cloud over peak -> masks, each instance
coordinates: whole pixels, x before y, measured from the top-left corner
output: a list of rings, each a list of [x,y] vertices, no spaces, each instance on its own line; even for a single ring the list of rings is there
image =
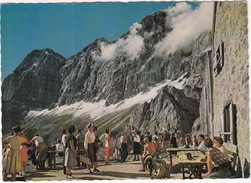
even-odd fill
[[[142,25],[136,22],[130,27],[129,32],[129,33],[126,38],[121,38],[116,42],[111,44],[102,42],[100,46],[101,46],[101,52],[100,56],[94,55],[94,57],[96,60],[105,61],[111,60],[115,58],[120,55],[124,55],[132,59],[137,57],[144,49],[144,39],[140,36],[138,35],[138,31],[142,26]]]
[[[187,53],[191,52],[196,39],[200,34],[211,29],[212,28],[213,2],[204,2],[200,4],[200,6],[195,9],[189,4],[185,2],[181,3],[177,3],[176,6],[163,10],[163,11],[167,13],[166,24],[168,27],[172,27],[172,31],[167,33],[165,37],[155,45],[155,56],[166,56],[177,51],[181,51]],[[136,22],[131,26],[127,35],[120,38],[114,43],[108,43],[104,42],[100,43],[100,47],[101,51],[99,54],[93,52],[94,59],[101,61],[107,61],[112,60],[118,56],[123,55],[130,59],[138,58],[136,57],[145,51],[144,38],[139,35],[138,31],[143,28],[141,24]]]
[[[166,35],[166,37],[155,46],[156,51],[156,55],[167,55],[174,52],[178,50],[183,50],[190,51],[192,50],[192,46],[196,38],[203,32],[211,29],[212,27],[213,3],[209,2],[205,2],[201,3],[197,9],[193,10],[191,6],[185,2],[179,3],[174,7],[164,10],[168,15],[168,19],[170,26],[174,29]]]

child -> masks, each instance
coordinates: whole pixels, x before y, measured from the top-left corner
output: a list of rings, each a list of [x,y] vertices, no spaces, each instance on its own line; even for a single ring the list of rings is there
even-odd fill
[[[22,143],[20,147],[21,158],[22,168],[21,176],[25,176],[25,170],[26,164],[28,161],[28,151],[29,149],[27,145],[28,144]]]

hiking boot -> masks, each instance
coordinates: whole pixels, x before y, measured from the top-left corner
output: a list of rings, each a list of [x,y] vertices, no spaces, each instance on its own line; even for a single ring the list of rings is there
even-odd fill
[[[74,179],[75,177],[71,175],[70,176],[69,174],[68,179]]]
[[[74,177],[70,174],[71,175],[67,175],[66,178],[68,179],[72,179],[76,177]]]
[[[141,169],[138,171],[145,172],[145,169]]]
[[[100,172],[100,170],[96,169],[92,170],[95,172]]]

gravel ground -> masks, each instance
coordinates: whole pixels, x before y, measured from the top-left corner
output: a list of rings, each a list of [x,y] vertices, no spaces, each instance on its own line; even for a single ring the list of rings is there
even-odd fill
[[[97,180],[131,180],[129,179],[138,180],[151,180],[148,171],[144,172],[140,172],[139,169],[141,169],[140,161],[129,161],[121,163],[119,162],[114,162],[110,165],[104,165],[104,162],[98,162],[98,168],[101,172],[89,174],[85,167],[77,167],[73,168],[72,173],[75,178],[71,179],[67,179],[63,173],[62,164],[61,166],[62,159],[57,159],[57,164],[56,168],[52,169],[40,170],[36,170],[34,165],[29,161],[28,164],[25,179],[21,177],[17,177],[17,180],[24,181],[24,180],[29,181],[65,181],[74,180],[78,181]],[[173,158],[174,168],[176,173],[171,173],[171,178],[166,178],[163,180],[178,179],[182,180],[182,174],[177,166],[176,167],[177,162],[176,158]]]

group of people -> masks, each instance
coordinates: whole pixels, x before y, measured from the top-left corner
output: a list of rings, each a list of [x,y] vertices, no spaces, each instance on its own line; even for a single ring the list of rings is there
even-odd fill
[[[75,128],[72,124],[67,131],[67,129],[63,129],[63,134],[62,139],[63,145],[65,141],[65,157],[64,162],[66,178],[73,178],[72,173],[71,171],[73,166],[75,166],[75,162],[77,153],[77,151],[85,150],[86,154],[90,161],[90,164],[87,164],[87,168],[90,174],[91,173],[95,172],[99,172],[101,171],[97,169],[97,154],[99,146],[100,139],[95,135],[96,127],[92,124],[87,125],[88,130],[85,135],[84,135],[79,128],[78,133],[75,137],[73,134],[75,130]],[[112,141],[111,133],[111,129],[107,128],[105,131],[105,164],[108,165],[110,164],[110,156],[112,156],[114,152],[114,149]],[[91,170],[91,167],[93,167],[93,170]]]
[[[141,131],[134,131],[133,136],[133,161],[141,161],[141,169],[138,171],[145,171],[144,158],[145,158],[147,154],[151,154],[155,152],[160,148],[165,146],[169,146],[175,148],[177,148],[178,147],[176,138],[175,134],[171,134],[166,130],[164,130],[163,133],[161,133],[155,132],[153,136],[149,131],[147,132],[143,135],[142,136]]]
[[[223,144],[224,142],[222,138],[220,137],[214,137],[214,139],[207,138],[202,134],[197,136],[196,134],[190,135],[191,134],[186,134],[181,137],[179,141],[181,146],[188,147],[190,147],[190,145],[195,148],[206,154],[207,160],[207,169],[208,171],[206,175],[209,178],[228,178],[234,175],[235,174],[235,170],[231,167],[231,163],[229,159],[228,158],[228,154],[226,149]]]
[[[207,169],[208,171],[206,175],[209,178],[229,178],[235,174],[235,170],[231,167],[231,162],[228,158],[228,154],[226,149],[223,144],[223,139],[220,137],[214,137],[214,139],[206,138],[202,134],[198,136],[194,134],[191,136],[188,134],[182,136],[179,142],[180,146],[187,148],[191,146],[199,150],[205,154],[207,158]],[[148,131],[145,135],[141,135],[140,131],[135,131],[133,135],[134,146],[133,150],[134,158],[133,160],[139,160],[139,155],[141,155],[140,159],[141,161],[141,167],[143,168],[138,171],[145,171],[144,159],[147,154],[151,154],[155,152],[162,146],[171,145],[170,147],[177,148],[177,143],[176,139],[175,134],[171,134],[168,139],[168,136],[163,136],[167,134],[166,130],[163,134],[155,133],[153,137]],[[141,151],[141,146],[143,147],[143,151]]]
[[[198,137],[194,134],[193,134],[191,139],[189,134],[185,134],[180,140],[181,144],[188,148],[190,144],[191,145],[205,154],[207,158],[207,169],[208,171],[206,175],[209,178],[228,178],[234,175],[235,174],[235,170],[231,167],[231,163],[229,159],[228,158],[228,154],[226,149],[223,144],[224,142],[222,138],[220,137],[214,137],[214,139],[207,138],[206,139],[204,135],[198,135]]]
[[[81,133],[81,129],[78,130],[78,133],[75,137],[74,133],[75,131],[75,127],[74,125],[70,125],[68,129],[63,129],[62,131],[63,135],[62,137],[62,141],[64,148],[64,154],[65,156],[63,164],[64,164],[64,173],[66,174],[66,178],[70,179],[73,178],[72,173],[72,167],[76,166],[77,151],[86,150],[86,154],[89,159],[91,163],[91,164],[87,164],[87,166],[89,173],[98,172],[100,171],[97,168],[97,147],[95,144],[96,139],[97,139],[94,132],[94,126],[93,124],[89,124],[87,128],[88,128],[88,130],[86,134]],[[91,165],[93,166],[93,172],[91,169]]]
[[[223,144],[223,139],[220,137],[214,137],[214,142],[213,140],[209,138],[205,138],[204,141],[204,143],[207,149],[206,148],[207,162],[207,170],[208,168],[207,177],[210,178],[228,178],[235,175],[235,171],[231,165],[231,161],[228,158],[227,154],[226,149]]]
[[[2,141],[4,149],[3,160],[3,180],[6,181],[8,174],[12,174],[11,180],[15,181],[17,172],[24,172],[26,163],[28,160],[27,154],[28,154],[30,144],[34,144],[36,148],[36,165],[43,170],[47,154],[48,149],[44,142],[43,138],[36,133],[30,141],[21,130],[20,126],[15,126],[12,128],[13,134]],[[59,154],[59,156],[64,156],[64,173],[66,174],[66,178],[73,178],[72,173],[72,168],[75,164],[78,151],[84,150],[91,163],[86,165],[89,173],[98,172],[97,165],[97,154],[99,146],[98,143],[100,139],[94,135],[95,127],[92,123],[87,126],[88,129],[85,135],[81,133],[81,129],[78,130],[78,134],[74,136],[75,129],[75,125],[70,125],[68,129],[63,128],[62,132],[63,134],[61,139],[57,139],[57,143],[54,145],[55,149]],[[210,138],[207,138],[203,135],[196,136],[196,135],[189,136],[191,135],[185,134],[179,141],[180,146],[188,147],[191,145],[207,155],[207,170],[208,168],[207,176],[211,178],[221,178],[228,177],[234,174],[234,170],[231,167],[231,163],[228,159],[226,150],[223,144],[223,141],[221,137],[215,137],[213,142]],[[166,130],[162,133],[155,132],[153,136],[149,131],[142,135],[140,131],[134,131],[131,135],[124,132],[121,133],[121,137],[118,139],[120,143],[119,149],[121,156],[121,162],[125,162],[128,155],[128,142],[131,138],[133,142],[133,161],[141,161],[141,167],[140,171],[145,171],[144,159],[147,154],[151,154],[157,151],[161,147],[170,145],[170,147],[177,148],[178,146],[175,134],[170,134]],[[112,156],[114,152],[114,147],[112,142],[111,131],[108,127],[105,132],[105,164],[110,165],[110,156]],[[93,171],[91,170],[91,166],[93,166]]]
[[[132,154],[136,154],[134,160],[139,160],[138,156],[136,155],[144,153],[143,152],[144,146],[145,143],[144,138],[147,138],[149,142],[153,143],[156,149],[158,149],[165,146],[169,146],[175,148],[179,147],[178,146],[176,136],[173,132],[173,134],[171,134],[166,130],[162,133],[155,132],[153,136],[150,132],[146,132],[145,135],[141,135],[141,132],[139,131],[135,131],[133,135],[134,139],[134,152],[136,152]]]
[[[11,181],[15,181],[16,179],[16,173],[19,173],[24,176],[25,172],[25,167],[28,160],[28,155],[29,147],[35,146],[36,150],[35,155],[35,162],[37,165],[37,169],[43,169],[44,167],[45,161],[47,158],[47,147],[44,142],[42,137],[39,136],[39,134],[35,134],[33,138],[30,140],[28,139],[19,126],[14,126],[12,129],[12,135],[3,140],[2,139],[3,149],[3,159],[2,163],[3,167],[3,180],[7,182],[7,178],[8,174],[12,174]]]

